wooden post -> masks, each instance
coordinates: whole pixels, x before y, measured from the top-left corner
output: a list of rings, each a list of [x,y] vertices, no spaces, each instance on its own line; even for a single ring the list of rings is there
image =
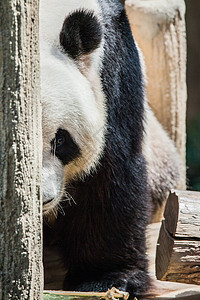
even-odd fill
[[[43,282],[42,251],[42,208],[40,194],[40,179],[42,146],[41,115],[39,92],[40,88],[39,77],[38,20],[39,1],[1,0],[0,1],[0,123],[0,299],[30,299],[34,300],[42,299]]]
[[[184,0],[164,0],[160,1],[154,0],[125,0],[126,9],[134,36],[143,52],[146,64],[147,78],[147,95],[151,106],[157,118],[167,131],[174,142],[185,163],[185,156],[186,130],[185,126],[186,112],[186,47],[185,24],[184,16],[185,12],[185,5]]]
[[[198,284],[200,284],[200,192],[182,191],[176,191],[171,193],[166,204],[166,206],[158,240],[156,259],[156,275],[158,279],[179,282]]]

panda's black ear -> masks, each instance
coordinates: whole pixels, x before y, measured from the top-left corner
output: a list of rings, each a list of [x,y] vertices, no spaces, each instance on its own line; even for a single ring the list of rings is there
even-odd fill
[[[73,59],[77,59],[83,55],[89,54],[97,48],[98,48],[101,42],[102,36],[102,28],[100,23],[97,18],[94,16],[93,12],[84,10],[78,10],[69,15],[65,20],[60,34],[60,43],[68,55],[70,55]]]

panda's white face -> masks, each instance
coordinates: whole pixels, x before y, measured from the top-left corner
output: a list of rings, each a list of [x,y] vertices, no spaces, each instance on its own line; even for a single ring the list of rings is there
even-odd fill
[[[49,26],[47,31],[44,30],[48,25],[47,10],[55,9],[55,4],[60,5],[56,0],[41,0],[40,19],[41,85],[41,91],[43,114],[43,165],[42,180],[44,213],[48,212],[57,206],[64,194],[65,190],[65,185],[78,176],[81,177],[84,173],[88,173],[97,163],[102,152],[104,143],[105,127],[105,120],[106,116],[104,104],[104,97],[101,86],[101,82],[99,74],[102,39],[99,39],[98,44],[95,48],[91,40],[91,49],[87,52],[83,49],[83,53],[73,45],[72,50],[69,48],[67,43],[71,37],[67,31],[70,24],[76,22],[75,28],[79,31],[78,24],[80,18],[84,24],[91,21],[94,22],[94,17],[86,12],[82,11],[71,14],[71,19],[65,19],[62,6],[56,11],[57,19],[56,28],[58,29],[57,36],[53,27],[53,36],[51,29],[48,36]],[[63,0],[67,8],[81,1],[75,1]],[[64,38],[62,35],[61,46],[59,40],[60,33],[64,21],[65,27],[63,30]],[[76,58],[73,57],[74,51],[78,53]],[[86,1],[86,3],[92,2],[96,1]]]

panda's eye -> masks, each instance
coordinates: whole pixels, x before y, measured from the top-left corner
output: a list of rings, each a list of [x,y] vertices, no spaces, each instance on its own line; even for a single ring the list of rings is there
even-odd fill
[[[65,138],[63,137],[60,137],[56,138],[56,146],[59,147],[63,145],[65,140]]]
[[[67,130],[59,128],[55,134],[55,138],[51,140],[51,153],[61,160],[64,166],[65,165],[79,156],[81,152],[79,147],[72,138],[70,134]]]

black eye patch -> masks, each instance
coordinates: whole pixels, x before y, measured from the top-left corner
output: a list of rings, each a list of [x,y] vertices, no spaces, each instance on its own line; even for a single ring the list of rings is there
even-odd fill
[[[69,132],[63,129],[58,129],[54,139],[51,142],[51,151],[55,156],[61,160],[64,165],[68,164],[70,162],[79,156],[81,152],[79,147],[73,140]]]

